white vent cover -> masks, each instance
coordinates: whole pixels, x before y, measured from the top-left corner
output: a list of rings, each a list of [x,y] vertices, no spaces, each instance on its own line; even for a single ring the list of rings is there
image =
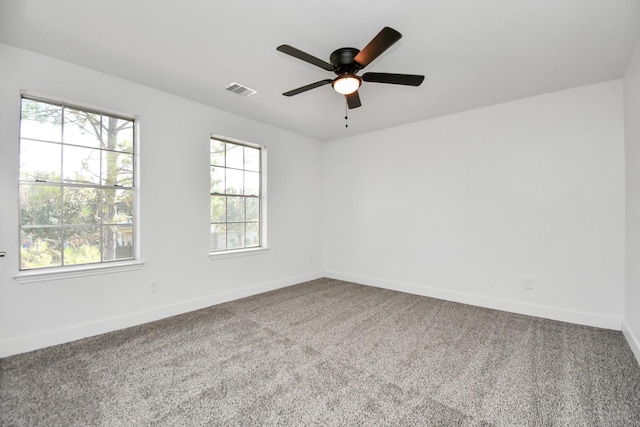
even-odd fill
[[[257,93],[257,91],[240,84],[235,82],[231,82],[226,88],[226,90],[244,96],[250,96]]]

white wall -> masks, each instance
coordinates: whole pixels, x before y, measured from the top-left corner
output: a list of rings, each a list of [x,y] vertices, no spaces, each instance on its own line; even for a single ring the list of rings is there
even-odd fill
[[[625,301],[623,331],[640,363],[640,42],[639,42],[631,59],[624,78],[625,147],[626,173],[626,280],[624,297]]]
[[[622,82],[617,80],[493,106],[328,143],[323,151],[324,213],[324,250],[325,272],[328,276],[456,301],[620,330],[622,317],[624,274],[624,148],[622,98]],[[526,276],[533,278],[533,290],[523,289]]]
[[[37,54],[0,44],[0,251],[7,251],[7,258],[0,258],[0,357],[148,321],[321,276],[321,173],[319,161],[322,147],[319,142],[143,86]],[[19,106],[21,89],[81,104],[140,116],[141,255],[145,265],[141,270],[29,284],[18,284],[13,278],[18,272],[18,208],[17,203]],[[260,255],[209,261],[208,161],[209,137],[212,133],[266,145],[268,152],[268,226],[270,250]],[[159,292],[151,294],[149,282],[158,278]],[[234,96],[221,90],[221,96]]]

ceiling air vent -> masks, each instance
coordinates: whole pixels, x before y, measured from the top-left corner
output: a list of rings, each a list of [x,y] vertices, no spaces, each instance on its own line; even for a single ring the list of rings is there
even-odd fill
[[[250,96],[257,93],[257,91],[240,84],[235,82],[231,82],[226,88],[226,90],[244,96]]]

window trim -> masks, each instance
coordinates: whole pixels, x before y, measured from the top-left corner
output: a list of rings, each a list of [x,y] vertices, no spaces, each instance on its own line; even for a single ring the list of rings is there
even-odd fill
[[[21,269],[21,257],[18,255],[18,273],[12,277],[20,284],[40,282],[70,278],[105,274],[126,271],[139,270],[146,264],[141,258],[141,242],[140,222],[141,214],[140,191],[139,185],[140,179],[140,116],[122,113],[111,109],[92,106],[63,99],[35,93],[22,89],[19,94],[20,116],[19,124],[22,118],[21,108],[23,99],[37,101],[98,114],[105,115],[123,120],[132,121],[134,125],[133,134],[133,184],[132,188],[134,205],[134,213],[132,218],[133,232],[133,246],[134,256],[130,259],[62,266],[45,267],[32,269]],[[18,237],[17,248],[21,246],[20,231]],[[18,218],[20,218],[20,208],[18,204]],[[19,219],[18,228],[22,227]],[[19,134],[19,145],[22,136]]]
[[[135,260],[130,260],[126,261],[114,261],[106,263],[97,263],[76,265],[72,265],[65,267],[52,267],[29,270],[22,270],[13,278],[20,284],[25,284],[81,277],[129,271],[139,270],[143,268],[145,264],[143,261]]]
[[[271,249],[268,247],[252,247],[248,248],[236,249],[224,251],[216,251],[210,252],[208,256],[211,261],[222,259],[259,255],[267,253]]]
[[[210,260],[222,259],[261,254],[266,253],[269,249],[267,238],[267,147],[263,145],[249,142],[212,133],[209,137],[209,148],[211,143],[211,139],[254,148],[260,149],[260,221],[260,246],[254,247],[231,249],[212,251],[209,244],[209,252],[208,256]],[[211,218],[209,214],[209,230],[211,225]],[[211,164],[209,160],[209,169],[211,168]],[[209,198],[211,193],[209,190]]]

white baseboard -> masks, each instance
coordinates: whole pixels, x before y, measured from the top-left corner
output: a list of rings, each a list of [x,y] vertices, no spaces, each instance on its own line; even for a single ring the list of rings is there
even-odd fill
[[[613,318],[597,314],[531,304],[459,292],[438,288],[426,287],[413,284],[342,273],[325,271],[325,277],[366,285],[413,294],[488,308],[577,324],[621,331],[622,325],[621,319]]]
[[[622,331],[640,364],[640,342],[621,320],[596,314],[530,304],[411,284],[337,272],[319,272],[289,277],[236,289],[129,314],[65,328],[0,341],[0,357],[5,357],[105,333],[154,321],[249,296],[320,278],[325,277],[419,295],[510,312],[578,324]]]
[[[639,365],[640,363],[640,341],[629,328],[626,322],[624,320],[622,323],[622,331],[631,349],[634,354]]]
[[[5,357],[34,350],[64,343],[154,321],[208,307],[218,304],[312,280],[323,277],[322,271],[308,274],[289,277],[210,295],[120,316],[60,329],[8,339],[0,342],[0,357]]]

